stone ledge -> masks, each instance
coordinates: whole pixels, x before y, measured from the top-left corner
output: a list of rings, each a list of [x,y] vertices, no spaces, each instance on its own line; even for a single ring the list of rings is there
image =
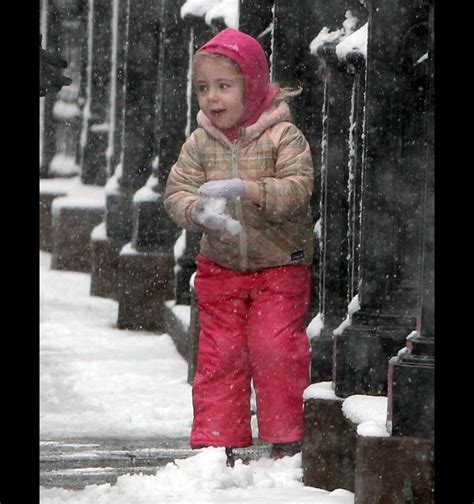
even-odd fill
[[[106,234],[106,224],[103,222],[94,228],[91,234],[90,240],[91,256],[91,278],[90,295],[97,296],[118,300],[119,282],[119,259],[120,251],[125,244],[123,241],[119,241],[108,238]]]
[[[164,311],[165,301],[171,299],[174,294],[174,257],[172,252],[139,252],[132,248],[130,242],[121,249],[119,257],[119,270],[118,299],[119,305],[117,325],[119,329],[145,330],[165,332]]]
[[[67,203],[68,197],[58,198],[53,201],[52,210],[52,252],[51,269],[86,272],[90,272],[91,264],[91,255],[90,236],[93,229],[103,220],[104,214],[104,207],[91,205],[87,206],[63,206],[63,203]]]
[[[357,441],[355,477],[355,496],[357,504],[371,504],[376,503],[399,504],[412,503],[434,504],[434,450],[433,441],[425,438],[400,436],[382,437],[366,437],[358,436]]]
[[[381,428],[378,417],[373,421],[367,421],[366,414],[361,414],[361,419],[356,422],[349,419],[343,410],[343,403],[354,396],[344,399],[337,397],[323,387],[320,392],[322,396],[305,399],[304,406],[304,436],[302,453],[303,479],[305,485],[332,491],[341,488],[354,492],[356,504],[372,504],[376,503],[403,504],[407,502],[434,503],[434,456],[432,440],[418,437],[391,436]]]
[[[52,203],[55,198],[66,196],[67,192],[55,191],[57,192],[52,191],[48,192],[40,192],[39,207],[40,233],[40,250],[51,253],[53,248],[52,235]]]
[[[339,488],[354,491],[354,481],[356,440],[357,436],[355,426],[344,415],[342,411],[343,399],[320,399],[316,398],[304,401],[304,435],[302,451],[303,481],[305,485],[332,491]]]
[[[164,305],[164,312],[163,310],[165,328],[166,332],[171,336],[178,351],[187,362],[189,367],[190,363],[189,356],[189,324],[182,320],[184,319],[176,314],[176,307],[174,300],[170,301],[166,301]],[[178,305],[179,307],[192,309],[184,305]]]

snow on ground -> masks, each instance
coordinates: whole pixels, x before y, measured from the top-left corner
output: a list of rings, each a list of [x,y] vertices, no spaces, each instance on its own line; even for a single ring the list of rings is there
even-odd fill
[[[126,331],[116,329],[117,301],[90,296],[90,274],[50,270],[50,254],[40,251],[40,424],[42,441],[66,437],[150,437],[157,436],[180,437],[189,435],[192,421],[191,387],[187,382],[187,364],[177,351],[170,335],[139,331]],[[354,504],[354,494],[341,488],[332,492],[303,486],[301,454],[277,460],[262,458],[245,465],[238,459],[233,469],[225,467],[225,454],[223,448],[207,448],[186,459],[178,459],[164,467],[157,468],[156,475],[130,474],[119,477],[116,484],[89,485],[84,490],[67,490],[60,488],[40,488],[41,504],[127,504],[221,502],[255,503],[270,502],[329,504]]]
[[[310,487],[305,487],[302,482],[301,454],[276,460],[265,458],[244,465],[241,460],[237,460],[234,468],[225,467],[226,456],[222,448],[205,448],[195,455],[186,459],[176,460],[159,469],[155,475],[126,475],[119,477],[116,484],[90,485],[80,492],[56,488],[47,489],[41,488],[41,504],[136,504],[165,503],[225,503],[234,502],[242,504],[258,502],[263,503],[288,503],[311,502],[315,504],[353,504],[354,500],[353,494],[347,490],[339,489],[330,492]]]
[[[49,270],[50,255],[41,251],[40,287],[40,418],[41,438],[77,436],[189,436],[192,419],[191,388],[187,381],[187,366],[168,334],[158,335],[150,332],[124,331],[116,329],[117,301],[90,296],[90,274]]]

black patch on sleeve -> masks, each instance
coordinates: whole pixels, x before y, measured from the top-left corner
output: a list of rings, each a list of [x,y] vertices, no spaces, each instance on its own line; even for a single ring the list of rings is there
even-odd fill
[[[304,258],[304,254],[303,250],[299,250],[294,252],[291,254],[291,260],[294,261]]]

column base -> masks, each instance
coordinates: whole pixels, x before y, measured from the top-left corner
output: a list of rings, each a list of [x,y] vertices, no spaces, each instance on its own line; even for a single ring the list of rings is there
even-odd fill
[[[311,348],[312,352],[311,363],[311,382],[315,383],[323,381],[332,381],[333,355],[333,348],[334,344],[331,336],[327,337],[314,337],[311,341]]]
[[[430,438],[434,437],[434,391],[435,367],[433,358],[412,355],[408,353],[399,357],[393,357],[389,362],[388,385],[388,395],[389,413],[388,420],[392,435],[415,436]]]
[[[40,193],[39,209],[40,229],[40,250],[51,253],[53,248],[52,235],[52,211],[51,209],[53,200],[58,197],[65,196],[66,192],[50,192],[46,193]]]
[[[343,399],[309,399],[304,402],[304,436],[302,449],[303,480],[305,485],[331,491],[339,488],[354,491],[354,481],[356,442],[357,436],[355,426],[344,415],[342,411]]]
[[[418,503],[434,504],[434,444],[432,439],[421,437],[391,436],[370,437],[357,435],[357,425],[344,416],[342,409],[343,399],[331,399],[313,398],[304,401],[304,435],[302,451],[303,481],[305,485],[331,491],[340,488],[354,492],[356,504],[365,504],[384,503],[395,504]]]
[[[119,283],[118,296],[119,306],[117,324],[118,329],[124,329],[158,331],[167,331],[164,319],[164,302],[174,297],[174,266],[175,262],[173,252],[139,252],[131,248],[131,244],[127,244],[119,254]]]
[[[366,437],[358,436],[357,440],[355,482],[355,501],[359,504],[388,503],[393,504],[419,503],[428,504],[434,504],[434,448],[432,440],[424,438],[395,436],[389,437]]]
[[[186,360],[188,359],[188,328],[184,322],[177,316],[173,310],[173,307],[177,305],[174,300],[168,300],[164,305],[163,309],[165,329],[167,333],[171,336],[176,347],[181,356]],[[184,306],[180,306],[181,310],[185,308]]]
[[[105,223],[100,223],[93,231],[91,237],[91,273],[90,296],[96,296],[118,300],[119,278],[119,260],[120,250],[124,247],[124,242],[110,239],[106,235]]]
[[[56,270],[63,270],[85,272],[90,272],[91,268],[91,252],[90,237],[93,229],[102,222],[104,215],[104,206],[95,207],[91,205],[86,207],[74,206],[67,206],[67,201],[64,206],[53,208],[52,225],[52,250],[51,269]]]
[[[338,397],[346,397],[356,394],[387,395],[387,379],[389,359],[397,354],[399,350],[405,347],[407,336],[415,329],[415,322],[413,318],[413,326],[403,325],[384,324],[383,320],[372,325],[358,324],[353,321],[353,325],[349,326],[342,334],[335,336],[334,345],[334,356],[333,379],[335,386],[335,392]]]

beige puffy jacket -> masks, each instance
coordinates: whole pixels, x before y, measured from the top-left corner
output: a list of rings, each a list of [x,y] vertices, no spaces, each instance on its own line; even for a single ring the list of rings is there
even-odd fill
[[[309,145],[303,134],[292,122],[289,107],[284,101],[263,113],[257,122],[240,131],[239,137],[234,144],[200,111],[197,116],[198,126],[183,145],[177,161],[171,169],[165,193],[165,207],[171,218],[181,227],[190,231],[203,232],[200,244],[202,254],[211,260],[225,267],[240,271],[253,271],[276,266],[296,264],[311,265],[313,253],[313,221],[309,202],[313,188],[313,166]],[[236,177],[257,182],[260,186],[261,200],[259,205],[252,202],[239,199],[228,203],[226,210],[233,218],[240,221],[242,228],[239,234],[233,235],[225,231],[213,231],[198,225],[193,217],[195,203],[199,197],[196,189],[209,180],[231,179]]]

